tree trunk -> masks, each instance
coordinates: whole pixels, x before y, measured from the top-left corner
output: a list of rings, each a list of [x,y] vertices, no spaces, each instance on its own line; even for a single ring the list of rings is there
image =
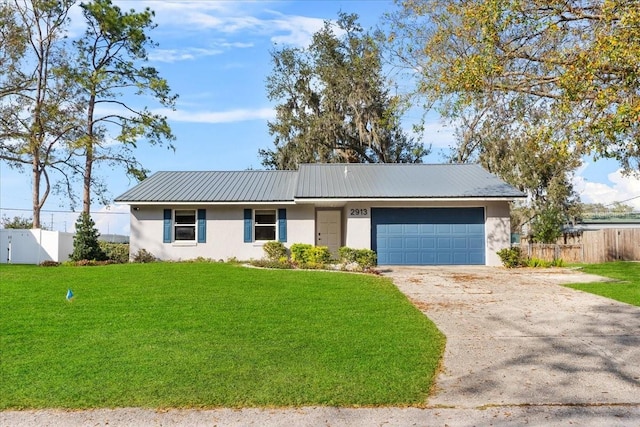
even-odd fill
[[[91,143],[88,143],[86,148],[85,167],[83,181],[83,207],[82,212],[90,215],[91,197],[91,179],[92,175],[93,155],[93,147]]]
[[[40,189],[40,179],[41,177],[39,165],[39,156],[34,155],[32,161],[33,186],[32,189],[32,201],[33,215],[32,228],[36,229],[41,228],[40,217],[41,208],[39,191]]]
[[[94,158],[93,146],[94,142],[93,129],[93,122],[94,110],[96,98],[94,94],[92,94],[89,99],[87,115],[87,129],[85,153],[85,165],[83,181],[83,213],[90,214],[91,198],[92,169]]]

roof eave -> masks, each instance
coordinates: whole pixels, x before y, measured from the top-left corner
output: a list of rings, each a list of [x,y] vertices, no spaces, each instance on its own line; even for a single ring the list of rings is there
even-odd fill
[[[333,198],[331,197],[315,198],[295,197],[295,204],[309,204],[325,202],[329,201],[334,202],[340,202],[344,203],[349,202],[386,202],[390,201],[399,202],[427,201],[440,202],[458,202],[481,201],[505,201],[510,202],[519,199],[526,198],[526,196],[501,196],[479,197],[466,196],[462,197],[384,197],[355,197],[345,198],[337,197]]]
[[[276,200],[254,201],[169,201],[171,200],[163,201],[151,201],[129,200],[115,200],[114,203],[120,205],[138,205],[142,206],[181,205],[248,205],[281,204],[295,204],[295,201],[291,200]]]

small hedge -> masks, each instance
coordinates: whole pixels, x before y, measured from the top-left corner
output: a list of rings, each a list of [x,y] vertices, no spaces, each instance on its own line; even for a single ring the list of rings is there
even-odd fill
[[[548,261],[533,257],[529,259],[523,255],[519,247],[504,248],[496,253],[500,258],[504,266],[508,268],[526,267],[537,268],[562,267],[566,265],[562,259],[556,259],[552,261]]]
[[[103,241],[99,241],[99,246],[106,256],[108,260],[112,261],[116,263],[129,263],[129,244],[125,243],[116,243]]]
[[[358,268],[363,271],[369,270],[377,265],[377,254],[373,250],[367,249],[355,249],[347,247],[340,247],[339,252],[341,262],[345,267],[349,264],[357,264]]]
[[[274,241],[268,241],[263,245],[263,249],[265,253],[268,260],[271,261],[277,261],[281,259],[287,257],[287,249],[282,242]]]
[[[513,268],[520,267],[525,265],[526,260],[523,256],[519,247],[512,247],[510,248],[505,248],[497,252],[497,254],[500,258],[504,266],[508,268]]]
[[[145,249],[141,249],[133,256],[132,261],[135,263],[149,263],[157,261],[157,259],[153,254],[149,252]]]
[[[308,263],[308,253],[314,246],[310,244],[296,243],[291,245],[290,249],[291,255],[291,260],[296,263],[303,264]]]

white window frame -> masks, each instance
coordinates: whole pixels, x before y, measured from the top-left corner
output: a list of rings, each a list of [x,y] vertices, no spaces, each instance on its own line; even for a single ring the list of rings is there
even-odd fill
[[[173,237],[173,241],[179,243],[193,243],[197,242],[197,235],[198,231],[197,222],[197,209],[174,209],[173,214],[172,229]],[[184,228],[189,227],[193,227],[193,239],[179,239],[178,234],[176,230],[179,226]],[[183,213],[183,216],[188,216],[184,213],[188,212],[193,213],[193,217],[194,219],[193,223],[178,223],[177,220],[178,216],[178,212]]]
[[[253,212],[253,230],[252,230],[255,242],[264,242],[278,240],[278,209],[254,209]],[[274,235],[273,239],[259,239],[257,231],[259,227],[264,228],[273,227],[274,231]],[[274,223],[258,223],[257,218],[259,212],[273,212],[274,218]]]

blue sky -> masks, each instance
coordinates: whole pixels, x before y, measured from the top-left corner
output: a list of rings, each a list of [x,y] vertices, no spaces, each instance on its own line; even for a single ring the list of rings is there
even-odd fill
[[[271,69],[270,51],[275,45],[305,46],[326,19],[336,19],[338,11],[358,14],[362,25],[367,28],[375,26],[383,13],[394,8],[393,2],[384,0],[314,1],[115,1],[123,9],[150,7],[156,14],[157,28],[149,34],[160,46],[148,52],[152,63],[168,81],[173,91],[179,94],[176,111],[166,111],[176,138],[174,152],[161,147],[147,147],[141,142],[135,156],[152,172],[163,170],[234,170],[261,167],[258,149],[272,147],[272,140],[267,130],[267,120],[273,118],[273,104],[268,101],[264,87],[265,80]],[[584,201],[607,203],[626,200],[640,195],[640,180],[621,177],[614,161],[587,161],[576,178],[576,187]],[[21,174],[0,162],[0,214],[8,216],[31,216],[31,179],[28,173]],[[127,206],[104,206],[95,203],[92,214],[101,233],[128,233]],[[454,142],[451,130],[441,125],[435,115],[427,124],[424,142],[433,144],[433,153],[426,159],[427,163],[442,163],[441,152]],[[68,203],[51,195],[45,205],[42,220],[49,228],[71,231],[76,215],[60,212],[68,209]],[[115,198],[136,183],[127,179],[122,171],[102,168],[99,173],[107,179],[110,196]],[[71,35],[81,32],[80,9],[74,9],[72,16]],[[407,127],[421,112],[413,111],[407,117]],[[151,99],[138,100],[153,109],[158,108]],[[628,202],[640,211],[640,197]]]

